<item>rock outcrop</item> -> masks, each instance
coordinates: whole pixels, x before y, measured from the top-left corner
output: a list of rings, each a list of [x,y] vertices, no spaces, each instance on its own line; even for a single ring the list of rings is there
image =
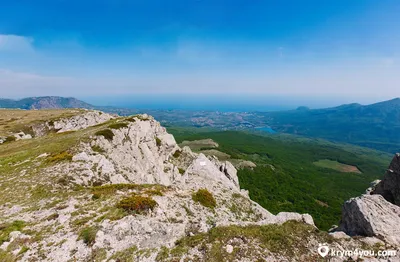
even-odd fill
[[[359,197],[351,199],[345,202],[342,211],[342,217],[340,225],[335,231],[342,231],[351,236],[361,236],[376,237],[386,242],[396,246],[400,246],[400,170],[400,155],[396,154],[387,171],[382,181],[377,180],[371,183],[371,187],[367,189],[365,194]]]
[[[400,154],[396,154],[393,159],[382,181],[379,182],[372,191],[371,194],[376,194],[381,195],[388,201],[400,207]]]
[[[55,130],[59,133],[70,131],[75,131],[83,129],[103,123],[110,120],[114,118],[114,116],[100,111],[87,111],[86,113],[77,115],[70,118],[63,118],[56,121],[52,121],[52,123],[48,123],[50,127]]]
[[[344,204],[343,209],[343,214],[340,226],[336,231],[343,231],[352,236],[361,236],[376,237],[394,245],[400,245],[400,207],[397,206],[387,201],[380,195],[363,195],[363,196],[351,199]]]

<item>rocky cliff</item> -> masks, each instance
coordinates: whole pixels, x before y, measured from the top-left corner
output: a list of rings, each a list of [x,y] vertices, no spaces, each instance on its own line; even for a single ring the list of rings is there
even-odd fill
[[[193,153],[188,147],[179,148],[171,134],[149,115],[117,117],[96,111],[80,111],[66,117],[60,115],[39,123],[34,121],[28,125],[33,131],[32,138],[0,144],[0,191],[0,261],[11,261],[239,261],[315,261],[320,258],[317,251],[319,243],[330,242],[336,249],[357,248],[372,244],[364,239],[353,239],[333,233],[320,232],[314,225],[312,217],[306,214],[284,212],[274,215],[250,199],[246,191],[240,189],[236,170],[231,163],[219,161],[216,157]]]
[[[344,204],[342,218],[340,226],[335,230],[339,231],[341,230],[352,236],[362,236],[375,237],[385,242],[396,246],[400,246],[400,154],[396,154],[393,159],[382,181],[375,181],[371,184],[371,188],[367,189],[365,194],[359,197],[351,199]]]

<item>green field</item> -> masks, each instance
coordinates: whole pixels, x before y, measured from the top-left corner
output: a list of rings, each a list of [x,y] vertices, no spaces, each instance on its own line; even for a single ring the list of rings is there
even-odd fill
[[[206,132],[196,133],[196,129],[175,128],[171,127],[167,130],[174,135],[178,143],[187,140],[196,140],[210,138],[219,144],[218,150],[228,154],[234,159],[245,159],[256,163],[257,167],[252,169],[242,169],[238,171],[241,188],[249,190],[251,198],[273,213],[284,211],[292,211],[311,214],[319,228],[326,230],[339,222],[341,215],[341,205],[348,199],[362,194],[372,181],[382,177],[392,157],[390,154],[350,145],[337,144],[318,139],[309,139],[288,135],[266,136],[234,131],[216,132]],[[315,162],[326,159],[351,166],[355,166],[363,173],[345,173],[335,169],[317,166]]]

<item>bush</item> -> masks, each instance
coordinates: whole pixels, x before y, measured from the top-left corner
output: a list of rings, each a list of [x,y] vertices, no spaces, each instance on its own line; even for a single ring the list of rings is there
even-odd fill
[[[102,136],[106,139],[110,141],[113,140],[114,134],[112,131],[113,130],[107,129],[103,129],[105,130],[101,130],[95,133],[96,136]]]
[[[185,170],[181,168],[178,168],[178,170],[180,174],[184,174],[185,172]]]
[[[216,201],[213,195],[206,189],[200,189],[195,193],[193,193],[192,198],[195,202],[199,202],[202,205],[209,208],[213,208],[212,209],[216,207]]]
[[[78,240],[80,240],[82,239],[84,243],[90,246],[94,244],[95,243],[95,239],[98,229],[94,227],[86,227],[80,232]]]
[[[91,147],[94,152],[100,153],[104,153],[106,151],[100,147],[101,146],[95,145]]]
[[[174,152],[173,157],[175,158],[179,158],[182,152],[179,150],[178,150]]]
[[[155,137],[156,143],[157,146],[160,147],[162,143],[162,141],[157,137]]]
[[[6,138],[4,142],[11,142],[16,141],[16,137],[14,136],[10,136],[6,137]]]
[[[131,196],[123,198],[117,205],[118,208],[121,208],[127,211],[132,212],[136,214],[140,214],[147,213],[149,209],[150,210],[153,210],[157,204],[157,202],[151,198],[137,195],[131,195]]]
[[[55,163],[63,161],[71,161],[73,156],[68,152],[66,151],[60,153],[51,155],[47,160],[48,162]]]
[[[108,126],[108,127],[112,129],[116,129],[127,128],[128,126],[128,124],[126,123],[115,123]]]

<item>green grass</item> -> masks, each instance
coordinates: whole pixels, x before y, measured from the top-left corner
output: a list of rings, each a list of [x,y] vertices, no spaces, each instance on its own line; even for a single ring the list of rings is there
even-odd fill
[[[321,229],[327,230],[333,225],[339,223],[341,216],[341,208],[344,202],[350,198],[358,196],[363,193],[371,181],[382,177],[391,160],[392,155],[351,145],[336,144],[321,140],[307,139],[289,135],[262,136],[249,133],[232,131],[218,132],[203,132],[195,134],[195,130],[191,129],[186,133],[184,128],[169,128],[168,131],[174,135],[178,143],[185,140],[197,140],[210,138],[219,144],[219,151],[229,154],[232,160],[242,159],[254,162],[258,166],[252,169],[239,169],[238,175],[241,188],[249,190],[251,199],[255,201],[274,214],[284,211],[291,212],[308,213],[312,215],[317,226]],[[328,159],[349,165],[358,167],[362,174],[340,172],[336,170],[319,167],[313,163],[322,159]],[[321,201],[328,205],[320,205]]]
[[[114,136],[114,132],[113,134],[112,130],[108,129],[105,129],[103,130],[98,131],[94,134],[97,136],[102,136],[106,139],[110,141],[112,141]]]
[[[26,222],[17,220],[13,222],[8,224],[0,224],[0,245],[5,242],[9,240],[9,234],[14,231],[22,231],[25,226],[25,223]]]
[[[255,261],[264,261],[262,256],[257,250],[262,252],[269,251],[275,254],[293,258],[297,257],[299,261],[300,256],[305,255],[302,261],[317,261],[318,257],[313,257],[309,250],[308,243],[309,239],[313,238],[322,243],[328,242],[329,243],[333,241],[327,233],[321,232],[309,225],[302,223],[289,221],[281,225],[249,226],[242,227],[238,226],[217,227],[212,229],[206,233],[202,233],[192,236],[185,237],[177,241],[175,246],[172,250],[164,249],[159,254],[164,260],[171,261],[178,260],[182,253],[191,248],[195,248],[200,249],[204,256],[205,261],[232,261],[250,257]],[[226,252],[225,246],[233,239],[241,239],[247,244],[238,246],[234,244],[234,252],[230,254]]]
[[[93,245],[95,242],[96,235],[98,230],[96,227],[85,227],[84,230],[83,228],[79,234],[78,240],[83,240],[84,243],[89,246]]]
[[[8,252],[1,249],[0,250],[0,261],[3,262],[16,262],[17,260],[17,259],[13,254]]]
[[[93,199],[98,199],[102,197],[106,197],[115,195],[117,191],[123,191],[128,192],[126,191],[132,190],[136,191],[138,193],[150,195],[163,195],[163,193],[168,189],[165,186],[157,184],[110,184],[108,185],[107,185],[92,187],[91,190],[93,194]]]
[[[192,194],[192,198],[194,201],[199,203],[204,206],[212,209],[216,207],[217,204],[215,199],[213,195],[206,189],[199,189],[198,191]]]
[[[128,126],[128,124],[126,123],[121,122],[123,123],[118,123],[110,124],[108,127],[111,129],[116,129],[127,128]]]

